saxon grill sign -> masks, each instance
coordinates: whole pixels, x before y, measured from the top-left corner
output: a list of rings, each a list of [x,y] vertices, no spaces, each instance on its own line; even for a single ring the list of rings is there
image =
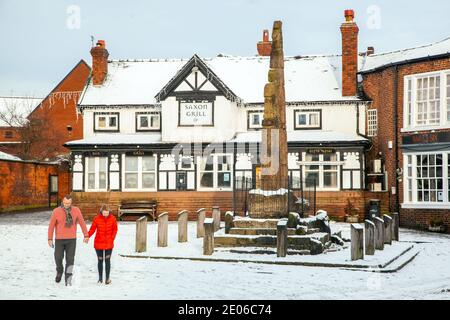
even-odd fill
[[[213,102],[180,102],[179,109],[179,126],[213,126]]]

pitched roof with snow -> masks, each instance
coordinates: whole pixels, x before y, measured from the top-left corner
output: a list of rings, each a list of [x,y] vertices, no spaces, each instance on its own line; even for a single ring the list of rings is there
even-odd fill
[[[4,126],[5,127],[13,126],[15,127],[20,126],[29,114],[39,105],[43,98],[25,97],[0,97],[0,127]]]
[[[190,60],[186,59],[152,59],[148,60],[112,60],[108,62],[108,74],[102,86],[94,86],[90,81],[79,103],[80,106],[103,105],[125,105],[154,104],[158,103],[156,96],[182,68]],[[343,97],[341,90],[341,55],[324,55],[318,56],[285,57],[285,86],[287,102],[348,100],[357,99],[356,97]],[[250,57],[225,56],[220,55],[213,58],[202,58],[202,60],[217,77],[245,103],[264,103],[263,93],[268,74],[270,58],[258,56]]]
[[[411,62],[417,60],[434,57],[445,56],[450,56],[450,37],[443,40],[433,43],[417,47],[400,50],[384,53],[370,55],[365,58],[360,66],[359,71],[362,73],[369,72],[392,65]]]

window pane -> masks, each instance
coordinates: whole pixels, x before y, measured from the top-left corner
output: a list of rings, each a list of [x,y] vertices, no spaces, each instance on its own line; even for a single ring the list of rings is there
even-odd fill
[[[224,171],[231,170],[231,156],[219,156],[217,157],[218,165],[218,171]]]
[[[142,160],[143,171],[154,171],[155,169],[155,158],[152,156],[148,157],[143,157]]]
[[[327,188],[336,188],[337,186],[337,172],[324,172],[324,187]]]
[[[261,115],[257,114],[253,114],[252,117],[253,119],[252,124],[254,125],[258,125],[260,124],[259,117]]]
[[[148,117],[146,116],[141,116],[139,117],[140,121],[140,127],[143,128],[148,128],[149,124],[148,121]]]
[[[88,189],[95,189],[95,173],[89,173],[88,176]]]
[[[182,158],[181,161],[181,168],[184,169],[190,169],[192,166],[192,159],[190,158]]]
[[[95,158],[91,157],[89,158],[88,159],[88,172],[95,172]]]
[[[101,128],[105,128],[106,126],[106,117],[102,116],[103,117],[99,117],[98,120],[98,127]]]
[[[306,114],[299,114],[298,117],[298,124],[301,125],[306,125],[307,123]]]
[[[138,174],[136,173],[126,173],[125,176],[125,188],[133,188],[137,189],[138,187]]]
[[[201,173],[201,177],[200,182],[201,187],[213,188],[213,173],[211,172],[203,172],[205,173]]]
[[[154,188],[155,186],[155,174],[153,173],[144,173],[142,177],[142,187],[145,188]]]
[[[99,175],[99,189],[106,189],[106,172],[100,172]]]
[[[110,116],[109,119],[109,126],[113,128],[117,126],[117,117],[115,116]]]
[[[318,126],[319,124],[319,117],[317,113],[312,113],[314,114],[310,114],[310,122],[309,124],[313,126]]]
[[[138,157],[126,157],[125,162],[125,170],[128,171],[138,171]]]
[[[149,118],[151,118],[151,125],[150,123],[151,128],[159,128],[159,115],[153,115]]]
[[[229,172],[219,172],[218,175],[218,187],[231,187],[231,173]]]

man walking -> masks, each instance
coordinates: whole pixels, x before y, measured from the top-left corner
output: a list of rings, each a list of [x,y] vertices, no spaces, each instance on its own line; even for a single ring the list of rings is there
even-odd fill
[[[63,199],[63,204],[53,210],[48,229],[48,243],[50,247],[55,248],[54,254],[57,273],[55,280],[58,284],[60,282],[64,271],[63,264],[64,253],[66,258],[65,275],[66,286],[71,285],[76,245],[76,241],[77,223],[81,226],[84,237],[84,241],[86,244],[89,238],[85,222],[79,208],[72,206],[72,199],[70,195],[66,195]],[[53,243],[53,236],[55,230],[55,243]]]

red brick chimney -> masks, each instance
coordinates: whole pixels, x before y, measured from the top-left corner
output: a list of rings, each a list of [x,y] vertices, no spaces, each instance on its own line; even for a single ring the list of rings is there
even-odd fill
[[[345,10],[345,17],[346,21],[342,24],[340,28],[342,36],[342,96],[354,96],[357,92],[357,78],[358,44],[358,33],[359,29],[354,20],[354,11],[350,9],[351,10]]]
[[[96,46],[92,47],[90,51],[92,58],[92,77],[94,85],[102,85],[105,78],[108,72],[108,65],[107,61],[109,54],[105,46],[105,40],[98,40]]]
[[[272,43],[273,42],[269,41],[269,32],[266,28],[263,32],[263,40],[258,42],[257,45],[257,50],[259,55],[262,56],[269,56],[271,55]]]

